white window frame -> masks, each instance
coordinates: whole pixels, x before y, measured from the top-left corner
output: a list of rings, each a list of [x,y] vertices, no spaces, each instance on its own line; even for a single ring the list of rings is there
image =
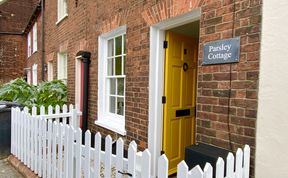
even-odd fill
[[[53,79],[53,62],[51,61],[50,60],[47,64],[47,79],[48,81],[52,81]]]
[[[29,58],[31,55],[31,32],[29,32],[27,38],[27,57]]]
[[[27,82],[30,86],[31,85],[31,68],[27,70]]]
[[[99,45],[98,54],[98,113],[98,118],[95,122],[95,124],[105,128],[113,131],[122,135],[126,135],[125,124],[125,103],[124,106],[123,116],[116,114],[110,113],[109,110],[109,105],[107,97],[109,94],[109,90],[107,90],[107,84],[106,86],[107,76],[107,62],[108,40],[116,37],[119,36],[126,34],[126,25],[118,28],[110,32],[103,34],[102,35],[98,37],[98,47]],[[126,76],[125,75],[121,75],[119,76],[124,78],[124,104],[125,102],[125,80]],[[122,45],[126,42],[122,43]]]
[[[32,83],[33,85],[37,85],[38,81],[37,70],[37,64],[33,64],[32,69]]]
[[[33,49],[33,53],[35,53],[36,52],[38,47],[37,38],[37,22],[35,22],[33,26],[32,35],[33,33],[33,46],[32,44]]]
[[[57,20],[56,24],[60,23],[62,20],[68,16],[67,4],[67,0],[58,0],[57,11]]]
[[[63,80],[64,83],[67,84],[67,80],[68,74],[67,75],[68,69],[67,71],[68,65],[68,54],[65,52],[59,52],[57,55],[57,79],[59,80]]]

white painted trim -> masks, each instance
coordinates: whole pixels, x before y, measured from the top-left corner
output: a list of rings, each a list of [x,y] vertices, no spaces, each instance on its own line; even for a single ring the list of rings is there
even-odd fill
[[[80,94],[81,86],[81,58],[77,57],[75,59],[75,105],[78,104],[76,105],[80,106],[80,102],[81,92]]]
[[[106,86],[106,82],[105,78],[107,73],[107,63],[106,59],[107,49],[107,41],[110,39],[116,37],[114,36],[122,35],[126,33],[126,25],[124,25],[110,32],[105,33],[99,36],[98,39],[98,100],[97,119],[95,122],[95,124],[100,126],[118,133],[122,135],[126,135],[125,124],[125,109],[124,112],[124,116],[120,116],[115,114],[108,113],[106,112],[107,104],[105,101],[106,94],[107,92],[105,88]]]
[[[68,17],[68,14],[65,14],[63,17],[58,20],[55,24],[57,25],[61,22],[67,17]]]
[[[157,159],[160,155],[160,152],[162,148],[162,142],[163,120],[163,106],[161,102],[161,97],[163,96],[164,86],[164,55],[163,42],[165,39],[165,30],[166,30],[192,22],[200,19],[201,13],[200,8],[199,8],[187,13],[161,22],[150,27],[150,49],[149,72],[149,114],[148,137],[148,147],[151,152],[152,160],[152,173],[153,177],[156,177],[157,163]]]
[[[37,72],[37,64],[33,64],[32,69],[32,83],[33,85],[37,85],[38,81]]]

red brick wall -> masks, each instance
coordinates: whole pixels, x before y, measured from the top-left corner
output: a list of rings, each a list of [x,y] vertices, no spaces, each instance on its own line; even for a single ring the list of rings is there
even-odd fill
[[[7,82],[18,77],[24,77],[24,70],[23,70],[26,66],[26,61],[27,53],[26,46],[27,44],[26,37],[24,34],[20,35],[25,29],[31,16],[36,3],[29,0],[22,1],[14,0],[10,0],[0,5],[0,83]],[[9,35],[5,34],[8,32],[8,33],[13,33]],[[16,36],[12,34],[17,32]]]
[[[252,159],[255,152],[255,134],[257,111],[260,36],[261,30],[261,0],[235,0],[235,6],[232,0],[159,0],[115,1],[111,0],[101,1],[87,0],[86,2],[78,1],[78,7],[74,1],[68,1],[68,17],[57,25],[56,1],[46,3],[46,42],[45,46],[46,56],[54,59],[54,73],[56,77],[56,54],[62,46],[66,46],[69,58],[68,63],[69,67],[68,78],[69,101],[74,103],[75,54],[81,49],[92,52],[90,69],[89,106],[89,128],[94,132],[100,131],[103,135],[110,134],[116,139],[119,135],[93,124],[97,116],[97,94],[98,78],[97,74],[98,56],[98,36],[123,25],[127,25],[127,61],[125,66],[127,70],[126,83],[126,118],[127,141],[135,140],[139,145],[139,149],[147,148],[148,136],[148,98],[149,56],[149,26],[192,10],[197,7],[201,7],[199,56],[198,66],[197,119],[196,135],[198,141],[230,149],[230,142],[233,150],[246,144],[252,146]],[[209,41],[233,37],[233,33],[241,38],[241,58],[238,64],[202,66],[202,56],[203,44]],[[230,114],[228,118],[228,103],[230,103]],[[231,99],[228,98],[231,87]],[[230,83],[230,66],[232,73]]]
[[[9,81],[18,77],[22,77],[24,76],[24,72],[23,68],[25,67],[26,45],[26,38],[20,35],[0,35],[0,84],[5,83]]]

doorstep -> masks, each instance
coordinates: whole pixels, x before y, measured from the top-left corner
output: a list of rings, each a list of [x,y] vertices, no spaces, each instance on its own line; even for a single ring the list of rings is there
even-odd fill
[[[13,155],[10,155],[7,159],[12,165],[13,166],[14,166],[16,170],[20,172],[24,177],[29,178],[39,178],[34,172],[27,167],[19,160]]]

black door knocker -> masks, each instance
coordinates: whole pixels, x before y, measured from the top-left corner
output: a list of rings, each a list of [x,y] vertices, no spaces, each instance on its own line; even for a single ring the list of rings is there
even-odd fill
[[[188,64],[185,62],[183,65],[183,69],[185,73],[188,69]]]

